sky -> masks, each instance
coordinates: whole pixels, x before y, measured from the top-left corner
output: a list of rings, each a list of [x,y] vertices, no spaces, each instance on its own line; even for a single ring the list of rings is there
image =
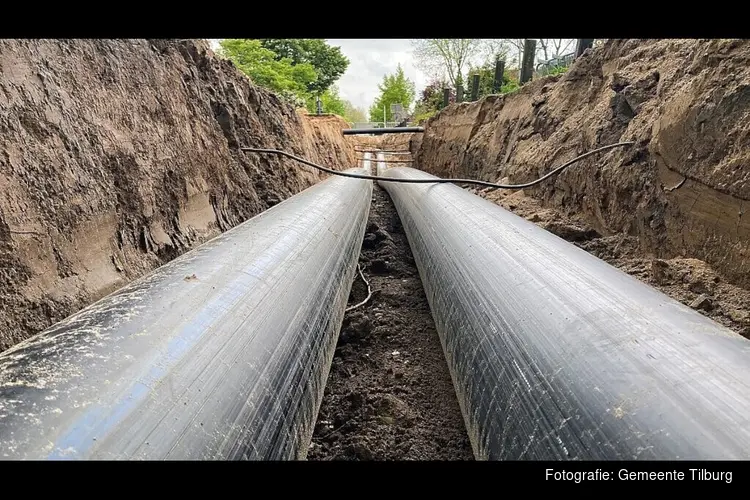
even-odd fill
[[[430,83],[428,77],[416,67],[409,39],[326,39],[329,45],[340,47],[343,54],[349,58],[350,64],[346,72],[336,83],[339,89],[339,95],[367,113],[370,107],[379,94],[378,84],[382,82],[384,76],[395,72],[400,63],[404,71],[405,76],[415,83],[417,95]],[[210,39],[212,46],[217,49],[219,39]]]
[[[349,101],[356,107],[360,107],[366,112],[379,94],[378,85],[385,75],[394,73],[400,63],[407,78],[414,82],[418,94],[428,83],[428,79],[425,74],[416,68],[409,39],[326,39],[329,45],[341,47],[342,53],[349,58],[350,64],[346,72],[337,83],[341,97]]]
[[[414,82],[418,94],[428,83],[428,77],[416,68],[409,39],[326,39],[329,45],[341,47],[342,53],[349,58],[350,64],[346,72],[336,83],[339,89],[339,95],[350,102],[356,107],[362,108],[366,113],[379,94],[378,85],[385,75],[395,73],[400,62],[406,77]],[[211,39],[210,41],[214,49],[218,47],[219,39]]]

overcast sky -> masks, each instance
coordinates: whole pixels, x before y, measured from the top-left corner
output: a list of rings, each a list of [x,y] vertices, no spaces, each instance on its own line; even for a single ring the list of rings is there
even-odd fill
[[[354,106],[363,108],[366,112],[379,94],[378,85],[386,74],[395,73],[400,62],[406,76],[414,82],[419,93],[427,84],[427,77],[415,67],[409,40],[405,39],[327,39],[329,45],[341,47],[342,53],[349,58],[350,64],[346,72],[337,83],[341,97],[350,101]]]
[[[346,72],[337,83],[341,97],[351,102],[354,106],[362,108],[366,113],[379,93],[378,85],[386,74],[390,74],[396,72],[399,62],[404,70],[405,76],[415,83],[417,92],[421,91],[427,84],[427,77],[415,67],[410,44],[408,39],[327,39],[329,45],[341,47],[342,53],[349,58],[350,64]],[[219,39],[211,39],[210,41],[215,50],[218,46]]]
[[[345,74],[336,82],[341,97],[349,101],[356,107],[362,108],[367,113],[370,107],[379,94],[378,85],[385,75],[394,73],[400,63],[406,75],[416,85],[417,97],[428,83],[428,79],[425,74],[416,68],[411,45],[409,39],[326,39],[329,45],[341,47],[342,53],[350,59],[350,64]],[[563,54],[571,51],[575,48],[574,40],[560,40]],[[214,49],[218,48],[219,39],[209,39]]]

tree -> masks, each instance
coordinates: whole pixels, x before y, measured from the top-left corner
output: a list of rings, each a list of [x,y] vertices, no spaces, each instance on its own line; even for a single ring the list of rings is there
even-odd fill
[[[346,102],[339,95],[339,90],[334,84],[320,95],[321,100],[323,113],[332,113],[344,117],[346,112]],[[311,113],[317,113],[317,96],[311,96],[308,98],[306,108]]]
[[[276,92],[288,99],[305,101],[309,96],[308,87],[317,80],[317,74],[313,66],[308,63],[293,64],[290,58],[278,58],[276,53],[262,46],[260,41],[255,39],[225,39],[220,42],[219,54],[229,59],[256,84]]]
[[[450,88],[448,81],[442,80],[432,80],[422,91],[420,97],[416,102],[413,117],[413,121],[420,124],[427,120],[443,107],[444,91],[445,88]],[[450,89],[449,103],[455,102],[455,91]]]
[[[391,104],[401,104],[406,112],[410,109],[415,97],[416,92],[414,83],[406,77],[399,63],[396,73],[389,75],[385,75],[382,83],[377,86],[381,94],[375,101],[369,111],[370,120],[374,122],[392,121],[392,117],[390,108]]]
[[[509,60],[510,66],[520,68],[521,62],[522,57],[525,44],[525,39],[504,39],[510,49],[509,54]]]
[[[538,41],[545,61],[558,58],[573,51],[575,47],[575,39],[539,39]]]
[[[330,46],[322,39],[260,39],[261,45],[277,54],[277,60],[290,59],[293,65],[310,64],[315,70],[317,74],[317,79],[307,85],[308,92],[313,95],[321,95],[336,81],[344,74],[349,65],[349,60],[341,52],[340,47]]]
[[[537,43],[536,51],[541,57],[545,61],[563,56],[574,50],[575,39],[534,39]],[[510,61],[512,65],[516,67],[520,66],[520,62],[522,57],[525,44],[525,39],[505,39],[504,41],[510,49]]]
[[[510,47],[506,39],[483,39],[479,46],[481,58],[478,63],[483,66],[491,64],[494,64],[497,59],[507,60],[510,51]]]
[[[332,84],[321,96],[322,109],[324,113],[331,113],[343,117],[349,124],[367,122],[365,111],[356,107],[349,101],[340,97],[338,87]],[[317,100],[315,96],[310,96],[307,102],[306,108],[311,113],[317,113]]]
[[[365,110],[354,106],[350,101],[344,100],[345,111],[343,116],[351,124],[367,122],[367,114]]]
[[[418,67],[434,78],[439,79],[447,78],[452,88],[464,80],[464,70],[473,62],[481,61],[485,63],[499,56],[504,56],[507,52],[505,40],[501,39],[412,39],[414,54]]]
[[[495,61],[475,67],[472,67],[469,71],[469,75],[480,75],[480,80],[478,98],[488,95],[494,94]],[[502,82],[500,90],[500,94],[505,94],[513,91],[520,87],[517,81],[510,76],[511,70],[506,69],[503,74]]]

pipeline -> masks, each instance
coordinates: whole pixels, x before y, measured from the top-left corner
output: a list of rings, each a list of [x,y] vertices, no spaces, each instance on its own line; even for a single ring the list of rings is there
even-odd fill
[[[410,160],[383,160],[387,163],[414,163],[414,160],[412,159]],[[358,160],[364,160],[364,158],[358,158]]]
[[[369,151],[363,154],[363,156],[362,163],[364,171],[365,171],[366,175],[372,175],[372,170],[371,161],[372,155]]]
[[[420,133],[424,132],[424,127],[382,127],[380,128],[352,129],[345,129],[342,131],[343,135],[377,135],[397,133]]]
[[[0,355],[0,459],[163,459],[278,460],[306,458],[354,275],[368,215],[373,183],[332,176],[197,248]]]
[[[412,183],[456,183],[477,185],[501,189],[522,189],[536,185],[560,173],[575,163],[595,154],[611,149],[636,144],[633,142],[622,142],[606,145],[582,154],[551,170],[539,178],[525,183],[512,185],[506,184],[499,184],[471,179],[442,179],[437,177],[423,178],[379,178],[375,176],[354,174],[333,170],[282,150],[259,148],[241,147],[240,151],[251,153],[273,154],[286,157],[324,172],[335,175],[353,178],[376,180],[383,182]]]
[[[397,208],[422,279],[456,389],[477,460],[563,460],[750,459],[750,341],[538,226],[454,185],[381,182]],[[405,167],[386,169],[381,162],[377,175],[392,179],[431,178],[429,174]]]
[[[413,153],[409,150],[395,150],[373,149],[355,149],[355,152],[367,153],[380,152],[386,153],[390,155],[412,155]]]

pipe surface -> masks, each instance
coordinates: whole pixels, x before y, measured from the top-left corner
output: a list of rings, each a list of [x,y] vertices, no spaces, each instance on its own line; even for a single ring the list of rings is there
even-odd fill
[[[343,135],[352,135],[371,134],[376,135],[392,133],[419,133],[424,132],[424,127],[391,127],[387,128],[380,128],[358,129],[343,129]]]
[[[281,460],[305,458],[320,404],[357,263],[371,201],[372,182],[332,176],[191,251],[32,338],[0,354],[0,459],[250,459]]]
[[[450,184],[405,184],[382,182],[397,208],[416,261],[445,352],[476,458],[490,460],[748,459],[750,454],[750,341],[560,238],[482,198]],[[393,178],[429,178],[434,176],[409,168],[379,169],[378,175]]]
[[[365,157],[362,159],[363,165],[363,167],[362,167],[365,171],[366,175],[372,175],[372,161],[371,163],[372,156],[370,152],[366,152],[363,156]]]
[[[381,152],[386,153],[390,155],[409,155],[413,154],[411,151],[407,150],[379,150],[375,149],[367,150],[355,149],[356,152],[371,153],[376,152],[374,153]]]

